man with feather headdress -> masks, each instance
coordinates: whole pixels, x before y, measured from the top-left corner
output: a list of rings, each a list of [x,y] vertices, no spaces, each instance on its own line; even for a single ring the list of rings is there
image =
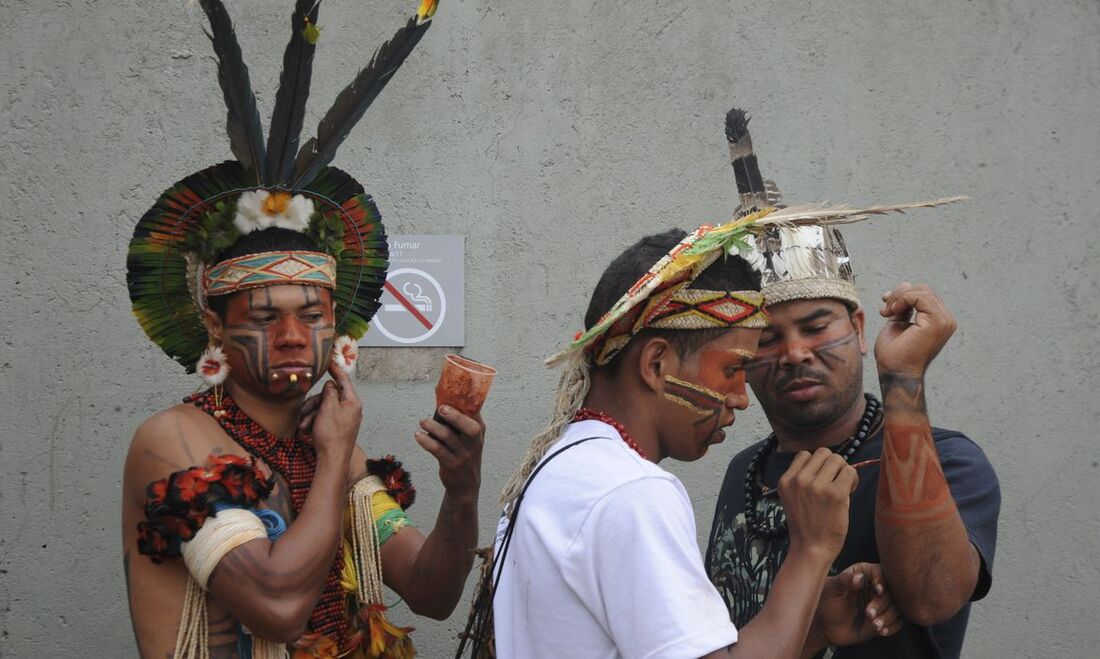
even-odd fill
[[[227,11],[220,0],[199,0],[210,21],[234,160],[192,174],[165,192],[139,222],[129,247],[127,279],[135,315],[148,335],[167,354],[202,377],[208,388],[151,417],[134,434],[123,477],[123,548],[131,614],[141,657],[412,657],[410,630],[386,620],[382,584],[390,586],[415,612],[442,619],[450,614],[460,597],[477,542],[477,502],[484,423],[444,406],[437,413],[446,423],[424,418],[414,436],[438,461],[445,492],[436,525],[427,537],[411,525],[405,511],[416,494],[400,463],[392,458],[370,459],[356,444],[362,411],[352,379],[359,339],[377,308],[387,266],[387,242],[377,207],[354,178],[329,165],[336,149],[429,27],[436,2],[423,0],[416,15],[381,48],[323,118],[315,138],[298,147],[317,33],[318,0],[297,0],[268,142],[263,140],[255,101]],[[328,372],[332,377],[319,396],[307,399],[308,391]]]
[[[756,236],[748,257],[761,270],[770,326],[763,331],[756,357],[746,366],[746,376],[774,431],[768,438],[738,453],[730,462],[720,494],[706,554],[707,570],[738,624],[745,624],[761,613],[792,542],[786,510],[774,495],[779,477],[802,450],[831,450],[859,469],[859,485],[852,494],[848,535],[831,571],[838,572],[862,563],[885,577],[904,623],[899,633],[887,637],[868,616],[851,625],[825,625],[815,628],[829,632],[817,641],[830,647],[826,654],[837,657],[959,657],[971,601],[983,598],[990,588],[1000,490],[995,473],[981,450],[961,433],[931,427],[924,397],[924,374],[955,329],[955,321],[940,298],[926,286],[900,285],[883,296],[879,313],[887,322],[873,346],[883,400],[863,391],[864,312],[854,286],[849,256],[838,230],[826,224],[819,226],[773,227]],[[744,111],[733,109],[727,117],[726,133],[741,200],[738,216],[778,205],[777,188],[760,176]],[[843,620],[841,599],[859,595],[826,590],[818,606],[817,620]],[[828,208],[807,209],[824,223],[844,219]]]

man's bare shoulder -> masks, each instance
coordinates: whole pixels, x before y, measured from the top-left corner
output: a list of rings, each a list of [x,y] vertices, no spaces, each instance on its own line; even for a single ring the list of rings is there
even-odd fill
[[[174,472],[205,464],[210,456],[232,452],[243,453],[210,416],[192,405],[179,404],[154,414],[138,427],[131,442],[124,471],[124,483],[127,499],[138,504],[144,500],[145,487],[151,482],[165,478]]]

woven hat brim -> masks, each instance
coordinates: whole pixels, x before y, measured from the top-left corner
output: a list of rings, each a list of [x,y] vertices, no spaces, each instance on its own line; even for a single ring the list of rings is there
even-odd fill
[[[785,280],[764,286],[762,291],[765,297],[765,306],[771,306],[793,300],[800,300],[824,298],[838,299],[854,307],[860,306],[860,302],[854,286],[851,282],[833,279],[804,278],[806,279]]]

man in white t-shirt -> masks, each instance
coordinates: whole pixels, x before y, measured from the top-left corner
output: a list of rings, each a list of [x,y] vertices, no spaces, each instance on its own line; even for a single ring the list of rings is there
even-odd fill
[[[767,325],[757,274],[739,257],[726,255],[730,244],[716,237],[738,238],[728,227],[705,228],[689,235],[675,230],[641,240],[612,262],[596,287],[586,318],[586,328],[566,351],[549,361],[569,361],[561,382],[555,417],[549,428],[532,442],[531,450],[504,492],[505,513],[498,529],[488,595],[479,598],[466,639],[474,645],[474,657],[488,656],[486,602],[491,602],[496,656],[502,659],[548,657],[795,657],[818,650],[805,642],[832,561],[840,549],[847,529],[848,497],[857,480],[856,471],[827,450],[799,455],[780,483],[779,494],[790,521],[792,548],[761,614],[739,632],[703,568],[690,499],[679,479],[657,466],[661,459],[695,460],[724,438],[722,428],[733,423],[734,410],[747,407],[743,364],[754,355],[761,328]],[[827,599],[852,608],[850,621],[874,607],[879,613],[893,610],[883,586],[857,570],[836,580],[832,588],[852,591]]]

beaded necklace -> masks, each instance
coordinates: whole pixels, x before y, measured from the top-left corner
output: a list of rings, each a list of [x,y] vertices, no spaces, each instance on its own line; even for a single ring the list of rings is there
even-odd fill
[[[264,429],[244,412],[227,393],[217,396],[213,390],[188,396],[183,402],[192,404],[211,415],[231,438],[249,453],[261,459],[279,475],[287,487],[293,509],[296,514],[301,511],[310,490],[316,467],[316,452],[309,434],[300,432],[294,437],[286,438],[278,437]],[[334,562],[328,573],[320,599],[309,620],[310,630],[330,637],[342,647],[344,643],[348,624],[347,608],[345,604],[346,595],[340,583],[343,555],[342,546],[338,546]]]
[[[759,495],[764,491],[762,470],[768,456],[777,446],[777,436],[773,433],[767,437],[747,466],[744,488],[744,511],[746,527],[749,533],[760,537],[775,538],[787,532],[786,517],[781,514],[774,526],[767,526],[758,516]],[[866,407],[854,434],[832,450],[843,456],[846,462],[850,462],[852,456],[873,432],[877,430],[882,417],[882,405],[874,395],[865,392]]]
[[[648,457],[643,449],[641,449],[629,434],[623,424],[604,412],[585,407],[578,410],[573,418],[573,422],[588,420],[597,420],[613,427],[620,435],[626,444],[640,455],[644,459],[648,460]]]

